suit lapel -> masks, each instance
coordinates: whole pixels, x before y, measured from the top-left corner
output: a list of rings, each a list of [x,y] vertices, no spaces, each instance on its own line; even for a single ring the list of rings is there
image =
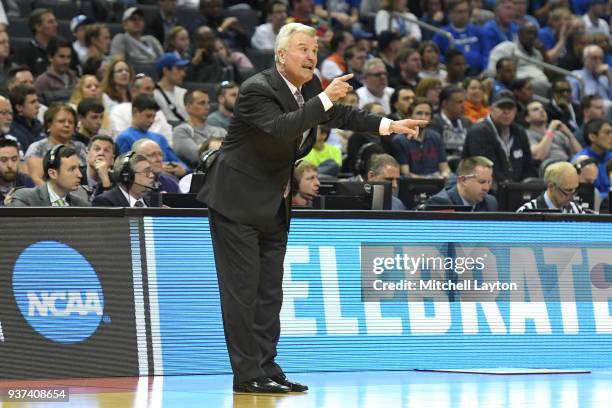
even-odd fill
[[[49,196],[47,183],[46,183],[41,186],[38,187],[38,194],[41,204],[47,206],[51,206],[52,204],[50,200],[50,196]]]
[[[267,78],[270,85],[275,91],[279,101],[280,101],[284,111],[289,112],[299,109],[299,105],[298,104],[285,81],[276,68],[274,66],[270,71],[266,73]]]

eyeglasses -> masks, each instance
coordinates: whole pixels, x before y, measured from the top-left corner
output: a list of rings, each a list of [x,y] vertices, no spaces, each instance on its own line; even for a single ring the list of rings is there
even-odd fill
[[[577,191],[577,188],[571,189],[573,190],[568,190],[564,189],[559,186],[555,184],[555,187],[562,193],[566,196],[569,197],[573,196]]]
[[[380,78],[385,77],[386,77],[389,75],[385,72],[379,72],[377,73],[368,73],[367,76],[371,76]]]
[[[13,112],[8,110],[0,110],[0,115],[11,115],[12,117],[13,113]]]
[[[571,93],[571,88],[560,88],[555,91],[555,92],[559,94],[567,94]]]
[[[152,178],[155,177],[155,174],[153,170],[151,169],[146,169],[142,171],[136,171],[133,173],[138,174],[143,174],[148,177]]]

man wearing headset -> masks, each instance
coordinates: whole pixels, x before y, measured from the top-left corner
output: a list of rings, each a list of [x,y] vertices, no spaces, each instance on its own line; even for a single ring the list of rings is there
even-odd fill
[[[130,152],[119,157],[115,162],[113,168],[113,172],[117,185],[111,189],[96,197],[93,201],[93,206],[102,207],[149,207],[150,203],[146,194],[154,188],[154,173],[151,165],[145,156],[134,152]]]
[[[79,188],[81,181],[80,161],[76,151],[72,147],[61,145],[57,145],[46,153],[43,159],[43,166],[45,183],[37,187],[20,189],[14,192],[10,206],[15,207],[46,207],[51,206],[56,207],[65,206],[88,207],[90,206],[89,202],[73,193]]]
[[[313,199],[319,195],[319,189],[320,183],[317,172],[317,166],[308,161],[304,160],[295,168],[294,175],[294,186],[295,190],[292,196],[292,205],[299,206],[311,207]]]

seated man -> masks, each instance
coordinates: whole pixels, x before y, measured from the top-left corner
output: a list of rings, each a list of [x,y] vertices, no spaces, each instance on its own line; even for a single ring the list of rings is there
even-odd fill
[[[70,70],[72,52],[71,44],[66,40],[60,37],[56,37],[50,40],[46,50],[49,58],[50,64],[46,71],[35,79],[35,85],[36,92],[39,98],[42,98],[43,93],[49,91],[72,90],[77,82],[76,74]]]
[[[292,193],[292,205],[295,206],[311,207],[313,199],[319,195],[319,188],[320,184],[317,173],[317,166],[303,159],[294,171],[294,181],[293,185],[297,187],[297,190]]]
[[[595,212],[599,212],[602,200],[601,194],[594,185],[599,175],[599,170],[596,160],[586,155],[574,157],[572,162],[579,176],[579,182],[593,185],[594,193],[594,204],[593,209]]]
[[[79,188],[81,182],[80,161],[75,149],[69,146],[65,146],[60,144],[47,152],[43,159],[43,166],[45,183],[37,187],[20,189],[14,192],[10,205],[13,207],[20,207],[77,206],[86,207],[91,206],[89,202],[73,193]]]
[[[312,149],[303,159],[313,164],[317,167],[319,172],[333,177],[337,176],[342,165],[342,155],[339,148],[330,144],[326,143],[330,133],[330,128],[323,126],[319,126],[317,130],[316,142]]]
[[[104,107],[102,103],[92,98],[85,98],[77,105],[77,110],[79,121],[78,128],[74,136],[74,140],[82,143],[87,147],[94,136],[95,137],[99,132],[102,126],[104,114]]]
[[[427,128],[423,128],[420,132],[417,138],[407,138],[405,134],[393,136],[392,143],[394,150],[394,156],[399,162],[402,175],[415,178],[431,177],[440,178],[448,178],[451,172],[446,158],[446,154],[441,135],[434,130]],[[432,114],[432,107],[430,103],[424,99],[417,99],[412,108],[412,112],[411,119],[419,119],[430,121]]]
[[[554,82],[552,88],[552,100],[545,106],[549,120],[560,120],[573,132],[579,129],[579,125],[582,121],[581,112],[577,104],[572,103],[571,94],[572,90],[569,82],[564,79],[559,79]]]
[[[19,171],[20,157],[20,151],[18,142],[12,138],[2,137],[0,140],[0,206],[3,205],[5,197],[16,187],[34,187],[35,185],[31,178],[26,174]]]
[[[132,99],[132,123],[131,127],[122,132],[116,139],[116,143],[119,153],[123,154],[131,150],[134,143],[138,140],[146,138],[153,140],[159,145],[164,153],[165,158],[171,163],[177,164],[169,171],[177,177],[182,177],[188,168],[178,157],[169,144],[165,137],[149,130],[154,121],[159,108],[154,98],[145,94],[140,94]]]
[[[497,211],[498,207],[496,198],[488,193],[492,184],[493,166],[493,162],[486,158],[481,156],[474,156],[463,159],[459,164],[457,171],[457,184],[449,189],[444,189],[430,198],[427,203],[433,205],[462,205],[470,206],[474,212],[488,211],[492,212]]]
[[[585,126],[585,140],[588,146],[576,154],[573,159],[579,156],[585,155],[596,160],[598,166],[599,172],[598,176],[594,184],[602,195],[607,195],[610,189],[610,179],[606,170],[606,166],[609,160],[612,160],[612,125],[604,119],[593,119]]]
[[[398,192],[398,182],[400,175],[400,170],[398,162],[391,156],[383,153],[383,154],[374,155],[371,160],[366,177],[366,181],[374,182],[379,181],[386,181],[391,182],[393,194],[392,199],[392,211],[406,210],[406,208],[400,199],[396,196]]]
[[[130,152],[125,155],[120,156],[114,163],[113,172],[117,181],[117,185],[111,189],[96,197],[93,201],[93,206],[102,207],[145,207],[149,206],[149,202],[145,194],[153,190],[154,182],[154,173],[149,161],[142,155],[134,152]]]
[[[86,187],[90,202],[97,196],[108,190],[110,190],[114,185],[111,175],[112,168],[115,155],[115,144],[111,137],[104,135],[96,135],[91,140],[88,147],[87,156],[87,167],[81,170],[84,174],[82,182]]]
[[[573,165],[568,162],[558,162],[552,164],[546,168],[544,178],[547,183],[547,190],[542,194],[536,198],[527,202],[516,211],[520,213],[527,210],[546,209],[559,209],[562,213],[583,214],[584,210],[574,202],[572,200],[579,186],[579,178],[576,170]]]
[[[110,54],[118,58],[124,58],[131,64],[154,64],[163,53],[163,48],[159,42],[155,37],[148,35],[144,35],[145,23],[143,11],[136,7],[130,7],[123,12],[122,21],[124,32],[116,34],[112,40]]]
[[[150,139],[145,138],[135,142],[132,147],[134,152],[145,156],[149,162],[154,174],[154,182],[153,191],[160,193],[166,192],[175,193],[179,192],[178,184],[175,178],[171,175],[176,169],[177,164],[170,162],[164,162],[164,154],[158,143]]]

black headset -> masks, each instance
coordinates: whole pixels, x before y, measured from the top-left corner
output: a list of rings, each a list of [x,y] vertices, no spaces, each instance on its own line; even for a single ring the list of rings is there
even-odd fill
[[[370,161],[371,154],[384,153],[384,149],[377,143],[373,142],[369,142],[361,146],[357,154],[357,159],[355,165],[355,170],[357,174],[361,175],[365,175],[367,171],[367,167]]]
[[[45,164],[44,169],[44,175],[48,180],[48,170],[53,169],[58,170],[61,163],[61,159],[60,154],[62,149],[67,147],[61,144],[55,146],[46,153],[48,159],[43,163]]]
[[[116,180],[121,183],[127,186],[131,186],[134,182],[135,178],[135,174],[132,168],[130,161],[135,154],[135,151],[130,151],[120,160],[122,160],[119,172],[119,174],[114,174]]]
[[[597,162],[594,158],[590,158],[590,157],[580,162],[575,163],[574,166],[578,174],[580,174],[583,168],[591,164],[597,164]]]

